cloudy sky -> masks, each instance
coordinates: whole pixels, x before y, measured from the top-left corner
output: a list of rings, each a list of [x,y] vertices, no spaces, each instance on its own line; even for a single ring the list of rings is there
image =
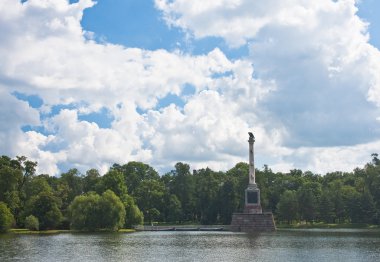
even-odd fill
[[[171,169],[179,161],[189,163],[193,169],[209,167],[215,170],[227,170],[239,162],[248,160],[248,130],[255,133],[256,166],[261,169],[265,163],[275,171],[285,172],[295,168],[323,174],[330,171],[349,171],[370,161],[370,154],[380,150],[380,0],[191,0],[82,0],[78,1],[56,0],[1,0],[0,5],[0,154],[11,156],[24,155],[39,162],[39,173],[56,175],[75,167],[84,172],[90,168],[97,168],[103,173],[114,163],[124,164],[130,161],[143,161],[162,173]]]

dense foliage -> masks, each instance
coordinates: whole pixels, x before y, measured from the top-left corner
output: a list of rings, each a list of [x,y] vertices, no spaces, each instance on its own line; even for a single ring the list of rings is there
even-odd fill
[[[27,217],[26,216],[25,223],[25,228],[33,231],[34,230],[39,230],[39,223],[38,218],[34,217],[36,216],[31,215]]]
[[[117,197],[113,191],[107,190],[100,196],[94,192],[90,192],[84,195],[76,196],[69,208],[72,228],[80,230],[88,230],[92,231],[101,229],[116,230],[122,228],[125,222],[125,208],[119,197]]]
[[[156,222],[176,223],[191,222],[206,224],[230,224],[232,213],[243,210],[244,205],[244,191],[248,183],[248,164],[240,163],[226,172],[217,172],[208,168],[191,171],[187,163],[177,163],[173,170],[161,176],[149,165],[138,162],[130,162],[124,165],[114,164],[106,174],[101,176],[96,169],[90,169],[83,175],[76,169],[71,169],[58,177],[35,174],[37,163],[28,160],[24,157],[10,158],[4,155],[0,159],[0,200],[15,220],[18,227],[30,226],[32,215],[38,223],[39,230],[57,228],[72,228],[84,230],[97,230],[101,229],[116,230],[122,227],[130,227],[137,224]],[[321,175],[306,171],[292,170],[288,173],[275,173],[266,166],[261,170],[256,170],[256,180],[261,190],[261,203],[264,210],[273,212],[277,221],[290,223],[295,221],[337,223],[380,223],[380,162],[377,154],[372,154],[372,161],[361,168],[357,168],[352,172],[334,172]]]
[[[0,202],[0,232],[6,232],[12,226],[14,219],[14,218],[10,210],[4,202]]]

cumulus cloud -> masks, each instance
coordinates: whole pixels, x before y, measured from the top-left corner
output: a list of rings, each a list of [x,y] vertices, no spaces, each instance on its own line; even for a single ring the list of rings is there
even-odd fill
[[[80,25],[85,8],[91,8],[95,2],[83,0],[71,5],[65,0],[30,0],[23,3],[11,0],[4,0],[0,6],[0,101],[0,132],[3,154],[23,154],[39,162],[39,172],[54,175],[64,171],[61,167],[77,167],[82,171],[95,167],[103,173],[115,162],[124,163],[132,160],[143,161],[165,172],[178,161],[189,162],[193,168],[210,167],[216,169],[229,169],[238,161],[246,161],[247,131],[253,130],[257,138],[257,160],[284,172],[289,168],[305,168],[321,172],[339,168],[347,170],[370,154],[378,144],[375,140],[379,133],[378,115],[379,87],[379,51],[367,43],[366,25],[356,15],[355,1],[262,1],[234,0],[207,1],[155,0],[168,24],[180,27],[196,38],[212,36],[221,37],[232,47],[247,45],[250,51],[249,56],[231,60],[217,46],[210,53],[194,55],[177,50],[146,50],[108,43],[96,43]],[[96,112],[105,108],[113,118],[109,128],[100,127],[97,123],[81,120],[78,115]],[[12,96],[15,91],[25,94],[39,96],[43,102],[42,107],[34,108]],[[170,94],[179,97],[184,105],[171,104],[161,108],[158,103]],[[340,157],[341,153],[355,159],[350,165]],[[21,128],[26,125],[39,128],[24,133]],[[189,94],[184,91],[189,84],[194,90]],[[331,156],[340,161],[331,161]]]
[[[28,103],[19,100],[2,89],[4,89],[0,84],[0,148],[12,154],[16,154],[18,149],[17,142],[23,137],[23,133],[21,128],[26,125],[38,125],[40,122],[38,111],[30,107],[29,107]]]
[[[262,81],[274,81],[275,85],[264,99],[260,100],[257,106],[259,110],[258,117],[267,128],[276,126],[282,130],[282,145],[290,150],[275,161],[277,167],[292,166],[291,162],[318,170],[330,170],[335,162],[327,161],[336,150],[351,151],[353,158],[363,160],[357,149],[358,144],[367,149],[368,157],[374,148],[380,134],[379,118],[380,68],[380,51],[368,43],[369,35],[367,31],[368,24],[358,17],[355,0],[291,1],[271,1],[227,0],[213,1],[155,0],[156,6],[162,11],[166,22],[172,26],[181,27],[195,38],[222,37],[232,48],[247,44],[250,51],[248,61],[254,65],[256,76]],[[322,164],[318,159],[324,159],[328,164]]]
[[[94,167],[104,170],[114,162],[124,163],[131,160],[145,161],[167,169],[178,157],[185,161],[203,162],[214,161],[214,167],[233,163],[226,156],[234,157],[240,151],[236,147],[237,132],[230,124],[241,127],[240,133],[246,131],[248,125],[243,118],[239,118],[234,115],[243,112],[240,107],[257,103],[272,87],[252,78],[253,67],[249,62],[242,60],[231,61],[217,48],[207,54],[194,56],[177,51],[157,50],[153,51],[125,47],[108,43],[100,44],[86,38],[80,23],[84,8],[92,6],[92,1],[80,1],[76,4],[69,4],[65,1],[43,1],[33,0],[22,4],[13,1],[1,6],[1,14],[9,9],[16,10],[2,20],[8,42],[0,49],[4,62],[0,71],[1,77],[4,81],[3,92],[9,94],[15,91],[40,96],[44,104],[34,112],[38,117],[38,110],[43,120],[30,123],[21,117],[16,119],[21,122],[16,128],[22,137],[20,145],[32,145],[28,150],[21,150],[21,146],[15,148],[40,162],[50,162],[40,165],[41,172],[57,174],[61,165],[76,167],[83,169]],[[106,107],[114,119],[110,128],[100,128],[97,124],[79,120],[78,113],[90,113]],[[170,94],[181,95],[187,83],[194,87],[194,93],[182,98],[187,102],[184,108],[178,108],[173,105],[156,109],[159,100]],[[19,126],[28,124],[34,126],[42,126],[45,132],[30,131],[22,134]],[[53,106],[68,104],[69,108],[53,113]],[[197,148],[189,146],[196,140]],[[16,150],[4,152],[14,154]],[[138,110],[146,112],[141,115]]]

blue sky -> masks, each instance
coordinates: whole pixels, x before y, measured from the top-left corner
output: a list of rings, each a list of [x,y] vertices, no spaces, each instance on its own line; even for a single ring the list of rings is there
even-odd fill
[[[380,144],[380,1],[372,0],[272,1],[227,0],[210,1],[160,0],[102,0],[96,1],[37,0],[21,1],[5,0],[7,4],[0,6],[0,53],[3,62],[0,66],[0,147],[1,153],[11,156],[24,155],[39,162],[39,172],[57,175],[74,166],[84,172],[91,168],[98,168],[103,174],[114,162],[144,161],[163,173],[171,169],[177,161],[188,162],[194,169],[208,166],[216,170],[227,170],[240,161],[247,161],[247,131],[254,131],[256,138],[256,166],[261,169],[265,163],[274,170],[286,172],[291,169],[297,168],[323,174],[337,170],[348,171],[369,161],[371,153],[378,152]]]
[[[190,41],[186,41],[186,32],[180,28],[167,26],[160,13],[154,6],[154,0],[113,0],[112,2],[105,0],[99,0],[93,8],[85,10],[83,19],[81,23],[84,29],[91,31],[96,33],[99,41],[105,40],[110,42],[127,46],[153,50],[161,48],[171,50],[181,47],[188,52],[195,54],[207,53],[217,46],[229,57],[234,58],[247,54],[246,48],[228,48],[222,38],[209,36],[203,39],[193,39]],[[380,44],[380,5],[379,1],[373,0],[362,0],[357,3],[358,10],[358,14],[361,18],[370,23],[369,32],[371,36],[370,43],[379,48]]]

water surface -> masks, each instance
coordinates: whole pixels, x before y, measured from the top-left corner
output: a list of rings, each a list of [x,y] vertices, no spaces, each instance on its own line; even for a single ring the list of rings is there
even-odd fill
[[[116,261],[346,261],[380,261],[380,231],[350,229],[328,230],[309,230],[278,230],[277,232],[263,233],[252,235],[243,233],[221,232],[140,232],[129,234],[118,233],[74,234],[68,233],[56,235],[17,235],[9,234],[0,236],[0,261]]]

